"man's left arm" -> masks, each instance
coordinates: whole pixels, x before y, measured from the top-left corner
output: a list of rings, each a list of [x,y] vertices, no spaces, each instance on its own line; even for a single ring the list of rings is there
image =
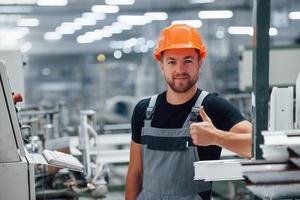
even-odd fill
[[[246,158],[251,158],[252,138],[252,127],[251,123],[246,120],[240,122],[236,124],[228,131],[224,131],[216,128],[213,124],[211,120],[202,107],[201,106],[199,113],[203,121],[198,123],[192,123],[190,127],[192,139],[194,144],[201,146],[216,145],[229,150],[237,154]]]

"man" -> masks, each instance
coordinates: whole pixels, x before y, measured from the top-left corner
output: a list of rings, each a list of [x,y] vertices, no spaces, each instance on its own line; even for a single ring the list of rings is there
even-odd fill
[[[126,183],[126,200],[198,200],[211,198],[211,183],[193,180],[194,173],[193,162],[200,160],[208,160],[219,159],[222,146],[244,157],[251,158],[251,125],[240,113],[235,107],[215,93],[211,93],[198,89],[196,85],[206,52],[205,47],[199,34],[196,29],[187,25],[171,25],[162,31],[155,53],[155,58],[159,63],[162,74],[167,84],[167,91],[148,99],[141,100],[135,107],[132,118],[132,139],[130,153],[130,160]]]

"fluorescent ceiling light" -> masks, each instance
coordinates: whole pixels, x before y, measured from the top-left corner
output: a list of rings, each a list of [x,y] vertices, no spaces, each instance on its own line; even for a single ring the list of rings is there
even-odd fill
[[[83,27],[79,24],[78,24],[71,22],[63,22],[60,27],[62,27],[64,29],[79,30]]]
[[[42,6],[66,6],[68,3],[68,1],[66,0],[37,0],[37,5]]]
[[[253,27],[249,26],[232,26],[228,28],[228,33],[233,35],[237,34],[242,35],[246,35],[253,36],[254,31]],[[271,27],[269,30],[269,34],[270,36],[274,36],[278,35],[278,31],[277,28]]]
[[[112,25],[112,26],[117,27],[123,30],[131,30],[133,26],[128,24],[118,22],[114,22]]]
[[[216,1],[214,0],[190,0],[188,1],[192,4],[196,4],[207,3],[212,3]]]
[[[57,27],[55,30],[56,33],[61,34],[74,34],[75,32],[75,30],[73,29],[71,29],[63,27]]]
[[[140,48],[140,52],[145,53],[149,50],[148,49],[147,45],[141,45]]]
[[[35,18],[22,18],[24,19],[19,19],[17,22],[17,26],[30,27],[34,27],[39,25],[39,20]]]
[[[201,20],[176,20],[171,23],[173,24],[186,24],[196,28],[198,28],[202,26],[202,24]]]
[[[135,0],[105,0],[105,3],[109,5],[133,5],[135,2]]]
[[[296,11],[298,12],[290,12],[289,14],[289,18],[292,19],[300,19],[300,11]]]
[[[74,18],[74,23],[77,24],[81,25],[82,26],[92,26],[96,25],[97,21],[93,18],[76,18],[75,20]]]
[[[131,25],[144,25],[146,24],[151,23],[152,20],[150,18],[143,15],[119,15],[117,19],[119,22]]]
[[[147,17],[148,17],[152,20],[164,20],[168,19],[168,14],[164,12],[147,12],[143,15]]]
[[[81,35],[79,36],[78,36],[76,40],[77,40],[78,43],[82,44],[86,43],[90,43],[94,42],[94,39],[92,38]]]
[[[92,18],[96,20],[104,20],[106,17],[107,16],[103,13],[96,13],[90,12],[86,12],[81,15],[83,19],[84,18]]]
[[[111,31],[110,32],[114,34],[119,34],[123,32],[124,31],[120,28],[115,26],[105,26],[104,25],[103,30]]]
[[[12,4],[17,5],[34,5],[36,2],[36,0],[0,0],[0,5],[14,5]]]
[[[103,37],[111,37],[112,35],[112,33],[108,30],[98,29],[93,31],[96,32],[94,33],[101,35]]]
[[[103,34],[93,31],[89,32],[87,32],[83,35],[86,37],[94,40],[101,40],[103,38]]]
[[[219,19],[232,18],[233,14],[233,12],[229,10],[218,10],[214,11],[200,11],[198,14],[199,18],[202,19]]]
[[[148,47],[149,48],[153,48],[155,46],[155,42],[152,40],[148,40],[146,43],[146,44]]]
[[[137,39],[136,38],[132,38],[127,40],[124,42],[124,48],[130,48],[137,45]]]
[[[62,35],[55,32],[46,32],[44,35],[44,39],[47,40],[53,41],[54,40],[60,40],[62,37]]]
[[[118,13],[119,11],[119,7],[114,5],[94,5],[91,10],[93,11],[91,12],[98,13]]]
[[[233,35],[235,34],[248,35],[252,36],[253,35],[253,31],[254,31],[253,27],[249,26],[232,26],[228,28],[228,33]]]
[[[131,53],[132,49],[130,48],[123,47],[125,48],[122,49],[124,53],[128,54]]]

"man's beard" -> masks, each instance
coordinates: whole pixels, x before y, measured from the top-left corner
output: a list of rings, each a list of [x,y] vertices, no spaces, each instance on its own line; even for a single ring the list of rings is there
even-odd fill
[[[172,76],[172,80],[165,79],[170,88],[177,93],[184,93],[190,90],[196,83],[198,79],[198,74],[191,78],[189,74],[185,73],[180,73],[182,74],[174,74],[176,75]],[[186,78],[189,80],[184,80],[184,84],[183,82],[175,83],[176,80],[173,80],[177,78],[177,77]]]

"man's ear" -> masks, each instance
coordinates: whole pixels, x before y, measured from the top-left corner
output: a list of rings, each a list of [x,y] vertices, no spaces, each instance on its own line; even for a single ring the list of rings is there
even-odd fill
[[[199,71],[200,73],[202,69],[202,65],[203,63],[201,59],[199,61]]]
[[[164,75],[163,65],[162,61],[159,61],[160,69],[161,72],[164,77]]]

